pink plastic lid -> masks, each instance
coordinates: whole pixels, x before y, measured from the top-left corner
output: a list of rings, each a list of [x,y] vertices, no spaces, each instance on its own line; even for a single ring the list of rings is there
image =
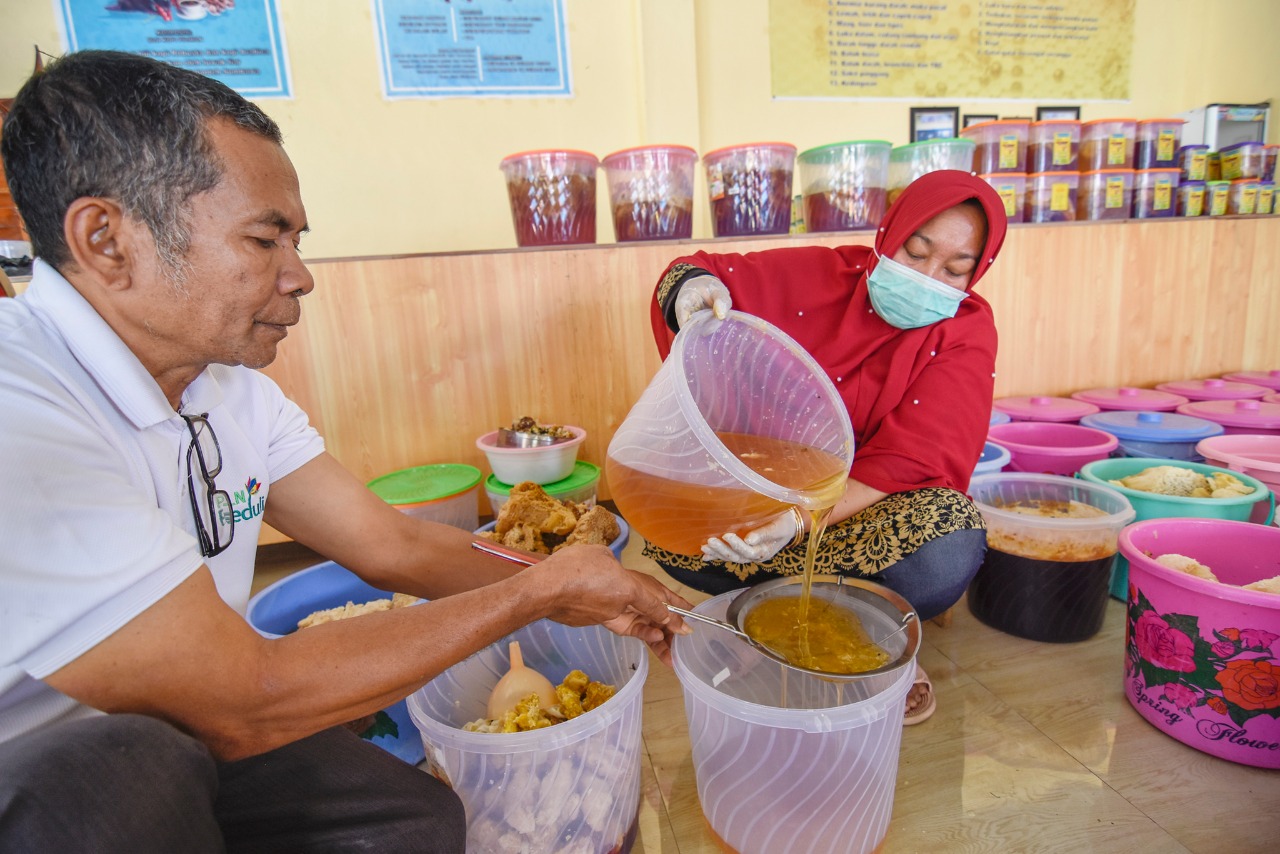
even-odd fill
[[[1194,401],[1178,407],[1176,412],[1206,419],[1225,426],[1270,430],[1280,429],[1280,403],[1269,403],[1258,400],[1236,400],[1214,400]]]
[[[1263,402],[1274,403],[1280,404],[1280,393],[1275,393],[1266,395],[1262,398]]]
[[[1265,387],[1274,390],[1280,391],[1280,370],[1273,370],[1269,371],[1246,371],[1224,374],[1223,379],[1230,381],[1252,384]]]
[[[993,402],[993,407],[1009,415],[1014,421],[1074,422],[1085,416],[1098,413],[1101,409],[1094,404],[1062,397],[1040,396],[1014,397],[998,399]]]
[[[1181,381],[1162,383],[1155,386],[1159,390],[1181,395],[1193,401],[1259,399],[1269,392],[1269,388],[1244,382],[1233,382],[1218,378]]]
[[[1074,399],[1092,404],[1103,410],[1122,411],[1172,411],[1180,405],[1189,402],[1189,398],[1176,394],[1150,389],[1126,387],[1100,388],[1076,392],[1070,396]]]

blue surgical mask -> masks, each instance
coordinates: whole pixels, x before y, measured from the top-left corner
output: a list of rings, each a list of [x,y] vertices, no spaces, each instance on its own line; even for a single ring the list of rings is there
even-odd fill
[[[968,296],[966,292],[949,286],[892,259],[878,255],[878,264],[868,278],[869,297],[874,310],[885,322],[899,329],[919,328],[956,315],[960,302]]]

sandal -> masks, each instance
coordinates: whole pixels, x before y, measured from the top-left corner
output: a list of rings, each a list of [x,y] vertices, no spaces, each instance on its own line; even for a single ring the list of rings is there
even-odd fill
[[[903,725],[908,726],[918,724],[923,722],[933,715],[937,706],[932,684],[923,669],[917,664],[914,682],[912,688],[919,689],[923,696],[915,708],[905,711]]]

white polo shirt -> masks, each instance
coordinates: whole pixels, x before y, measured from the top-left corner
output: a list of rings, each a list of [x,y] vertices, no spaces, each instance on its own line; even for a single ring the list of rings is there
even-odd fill
[[[52,268],[37,259],[29,288],[18,299],[0,299],[0,743],[62,718],[94,713],[40,681],[104,640],[207,563],[223,599],[242,614],[248,600],[263,510],[271,484],[323,452],[323,441],[301,412],[266,375],[246,368],[211,365],[183,394],[183,414],[207,414],[221,449],[223,467],[215,484],[230,494],[236,519],[232,546],[209,560],[200,555],[187,481],[188,428],[141,363],[80,294]]]

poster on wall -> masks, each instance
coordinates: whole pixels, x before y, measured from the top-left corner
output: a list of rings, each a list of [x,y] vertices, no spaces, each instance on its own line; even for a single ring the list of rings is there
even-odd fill
[[[202,73],[224,83],[249,98],[291,98],[290,75],[276,0],[53,0],[65,50],[106,49],[140,54]]]
[[[564,0],[372,0],[375,32],[384,97],[391,99],[458,97],[563,97],[572,96]]]
[[[1019,0],[1010,3],[990,0],[937,0],[930,2],[901,2],[897,0],[769,0],[772,89],[775,98],[820,98],[972,100],[1014,99],[1069,102],[1129,99],[1134,30],[1134,0]]]

